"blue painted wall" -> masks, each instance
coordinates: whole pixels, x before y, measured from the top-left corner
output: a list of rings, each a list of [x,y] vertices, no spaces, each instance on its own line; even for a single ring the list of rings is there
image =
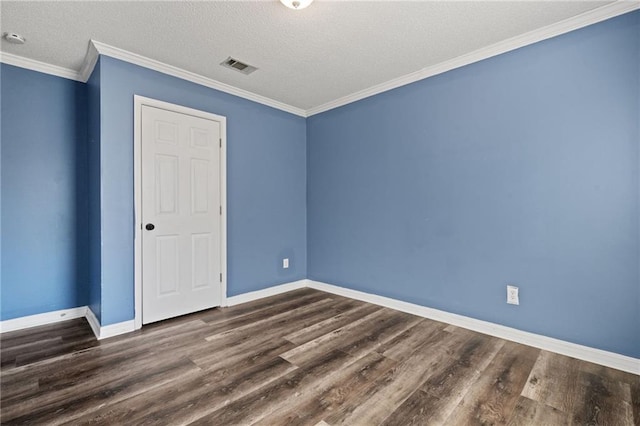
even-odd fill
[[[2,181],[2,112],[2,107],[1,103],[2,93],[2,77],[4,68],[0,64],[0,320],[2,320],[2,301],[3,297],[2,295],[3,291],[2,280],[2,220],[2,188],[3,190]]]
[[[100,57],[100,95],[101,113],[100,158],[102,173],[101,197],[102,253],[101,324],[106,325],[132,319],[134,314],[134,268],[133,264],[134,224],[133,185],[133,96],[136,94],[227,116],[228,296],[235,295],[306,277],[306,124],[303,118],[163,74],[107,57]],[[281,256],[290,257],[290,269],[281,269]]]
[[[101,287],[102,280],[101,275],[101,187],[100,175],[101,168],[100,159],[100,118],[101,114],[100,101],[100,61],[98,61],[87,83],[87,101],[88,121],[87,128],[88,172],[87,176],[88,190],[88,245],[87,249],[88,257],[89,284],[88,293],[89,298],[88,305],[99,321],[101,320],[101,300],[102,296]]]
[[[630,356],[640,357],[639,210],[640,12],[635,12],[308,118],[308,277],[313,279],[428,306]],[[505,304],[507,283],[519,285],[521,306]]]
[[[2,76],[4,68],[0,64],[0,321],[2,318],[2,313],[1,315],[2,307],[2,267],[2,207],[2,147],[2,107],[1,103],[2,93],[1,89],[2,85]]]
[[[307,277],[400,299],[640,358],[640,148],[640,11],[391,91],[305,120],[262,105],[103,56],[87,85],[2,64],[0,68],[1,120],[0,194],[1,228],[0,320],[89,304],[104,325],[133,319],[133,93],[227,116],[228,122],[228,292],[231,296]],[[506,283],[520,285],[522,305],[515,307],[504,304]],[[291,258],[291,269],[280,268],[283,256]]]
[[[133,319],[133,93],[139,94],[227,116],[228,230],[228,296],[235,295],[306,277],[306,124],[303,118],[109,58],[101,58],[86,85],[60,78],[2,64],[2,120],[6,124],[2,131],[2,258],[9,266],[2,269],[2,320],[88,304],[103,326]],[[290,269],[281,269],[282,257],[290,258]]]
[[[86,305],[88,301],[86,248],[87,244],[86,155],[86,93],[84,84],[2,64],[0,82],[2,121],[1,135],[2,229],[2,294],[0,319],[5,320],[28,315]]]

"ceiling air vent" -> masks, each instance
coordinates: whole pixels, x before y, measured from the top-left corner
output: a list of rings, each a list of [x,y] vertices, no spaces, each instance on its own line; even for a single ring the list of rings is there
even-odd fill
[[[244,74],[249,74],[257,70],[257,68],[239,61],[229,56],[225,61],[223,61],[220,65],[240,72]]]

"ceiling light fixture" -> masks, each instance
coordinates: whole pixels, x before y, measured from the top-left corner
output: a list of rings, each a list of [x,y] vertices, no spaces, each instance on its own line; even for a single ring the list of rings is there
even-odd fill
[[[25,39],[25,38],[15,33],[6,33],[5,32],[4,37],[8,42],[15,44],[24,44],[26,40]]]
[[[281,3],[287,7],[292,9],[297,10],[303,9],[309,6],[313,1],[314,0],[280,0]]]

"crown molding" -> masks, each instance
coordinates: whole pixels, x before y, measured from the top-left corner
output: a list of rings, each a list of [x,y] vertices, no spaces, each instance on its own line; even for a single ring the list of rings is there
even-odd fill
[[[84,60],[82,65],[78,73],[83,82],[87,82],[89,79],[97,63],[99,58],[99,54],[94,44],[93,40],[90,40]]]
[[[85,64],[82,68],[82,76],[89,76],[97,60],[97,55],[104,55],[166,74],[207,87],[252,101],[300,116],[306,117],[306,111],[302,109],[226,84],[221,82],[162,62],[103,43],[95,40],[91,40],[89,49],[85,58]]]
[[[557,36],[636,10],[640,8],[640,1],[636,0],[632,1],[625,0],[612,3],[539,29],[528,32],[474,51],[455,58],[388,81],[306,110],[307,117],[333,109],[418,81],[476,62]]]
[[[210,78],[134,53],[94,40],[90,41],[81,69],[77,71],[0,51],[0,62],[77,81],[86,82],[94,69],[100,55],[104,55],[153,70],[236,96],[303,117],[307,117],[333,109],[418,81],[476,62],[572,31],[636,10],[640,9],[640,0],[620,0],[548,26],[494,44],[455,58],[385,82],[306,110],[232,86]]]
[[[23,57],[10,53],[0,51],[0,62],[10,65],[47,74],[78,81],[83,81],[75,70],[70,69]]]

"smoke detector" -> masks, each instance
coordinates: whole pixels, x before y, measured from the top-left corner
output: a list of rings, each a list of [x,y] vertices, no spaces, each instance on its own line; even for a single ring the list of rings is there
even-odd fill
[[[257,70],[258,68],[247,64],[240,61],[231,57],[229,57],[221,63],[219,64],[227,68],[229,68],[247,75]]]
[[[16,33],[6,33],[5,32],[4,37],[9,43],[16,44],[24,44],[26,40],[25,39],[25,38],[20,35]]]

